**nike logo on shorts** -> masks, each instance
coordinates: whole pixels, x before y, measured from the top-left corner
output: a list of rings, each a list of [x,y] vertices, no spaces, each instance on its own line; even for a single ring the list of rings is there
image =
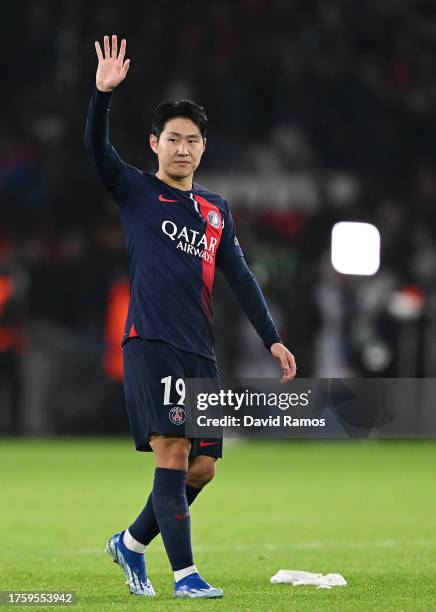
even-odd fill
[[[208,442],[206,442],[202,440],[200,440],[199,446],[201,447],[205,447],[218,444],[218,441]]]

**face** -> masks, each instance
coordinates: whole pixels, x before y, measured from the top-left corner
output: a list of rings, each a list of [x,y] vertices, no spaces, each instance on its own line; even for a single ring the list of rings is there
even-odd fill
[[[187,178],[192,175],[198,166],[205,148],[205,141],[202,137],[198,127],[189,119],[182,117],[177,117],[167,121],[158,141],[155,135],[150,135],[150,145],[153,151],[157,154],[159,163],[159,171],[163,171],[170,177],[176,180]]]

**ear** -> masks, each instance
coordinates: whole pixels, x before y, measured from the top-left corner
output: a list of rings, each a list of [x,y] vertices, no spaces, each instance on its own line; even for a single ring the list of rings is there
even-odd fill
[[[156,155],[158,152],[158,141],[157,137],[153,134],[150,134],[149,139],[149,143],[151,148]]]
[[[203,153],[206,149],[206,145],[207,139],[205,138],[203,138]]]

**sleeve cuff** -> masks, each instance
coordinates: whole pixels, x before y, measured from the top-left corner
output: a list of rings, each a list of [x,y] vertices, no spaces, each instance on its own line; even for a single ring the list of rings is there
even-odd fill
[[[98,90],[96,86],[94,84],[94,89],[96,102],[97,104],[101,104],[103,106],[107,109],[109,109],[110,104],[113,92],[114,91],[106,92],[105,92]]]
[[[280,343],[283,344],[283,342],[282,338],[279,337],[281,336],[277,336],[273,338],[264,343],[265,347],[268,352],[270,352],[272,345],[276,343]]]

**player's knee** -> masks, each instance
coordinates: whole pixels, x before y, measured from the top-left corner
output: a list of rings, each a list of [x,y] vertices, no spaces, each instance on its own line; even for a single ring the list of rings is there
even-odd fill
[[[211,482],[215,475],[215,460],[208,457],[199,457],[189,466],[188,473],[188,477],[187,481],[189,485],[195,488],[201,488]]]
[[[188,463],[188,459],[190,448],[190,443],[184,439],[172,439],[159,436],[153,437],[150,438],[150,444],[154,452],[156,459],[156,463],[158,467],[163,467],[173,469],[186,469]]]
[[[186,469],[188,461],[188,453],[183,449],[173,449],[160,459],[165,463],[165,467],[176,469]]]

